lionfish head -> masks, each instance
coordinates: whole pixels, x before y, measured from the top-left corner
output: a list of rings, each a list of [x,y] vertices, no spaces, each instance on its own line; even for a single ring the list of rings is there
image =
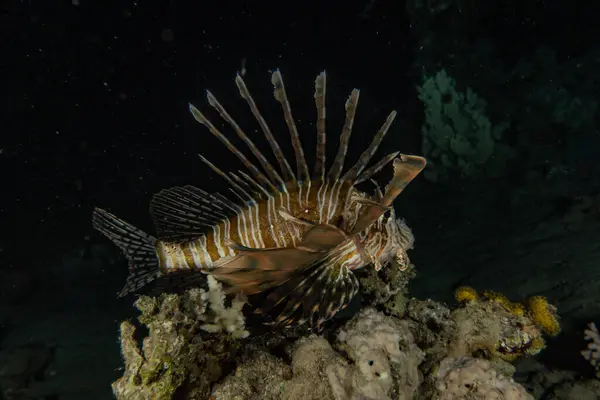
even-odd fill
[[[406,270],[410,265],[410,260],[406,251],[413,248],[414,240],[414,236],[411,230],[403,219],[396,219],[395,213],[392,208],[388,213],[382,215],[373,228],[373,232],[367,235],[363,243],[366,250],[370,256],[376,269],[378,270],[390,264],[395,265],[402,271]]]

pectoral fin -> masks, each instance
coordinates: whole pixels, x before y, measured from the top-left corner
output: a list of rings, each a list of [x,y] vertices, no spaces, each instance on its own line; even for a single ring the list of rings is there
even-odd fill
[[[253,249],[237,248],[238,254],[218,264],[209,273],[229,287],[225,290],[229,293],[241,293],[248,295],[259,293],[276,286],[289,279],[297,270],[323,256],[319,253],[293,248]]]
[[[302,241],[299,247],[315,251],[326,251],[332,249],[349,238],[343,230],[332,225],[316,225],[304,235]]]
[[[333,248],[349,238],[341,229],[331,225],[319,225],[311,224],[312,228],[303,236],[302,241],[297,247],[289,248],[250,248],[232,241],[227,243],[237,254],[218,263],[209,271],[214,277],[228,286],[226,290],[229,293],[242,293],[246,295],[256,294],[279,285],[289,279],[294,274],[324,256],[325,252]]]
[[[300,325],[307,322],[312,329],[320,330],[323,323],[334,316],[337,312],[346,307],[358,291],[359,283],[356,277],[349,267],[354,262],[362,258],[353,241],[349,239],[323,255],[320,259],[316,260],[269,293],[262,308],[256,310],[257,313],[272,314],[276,312],[275,321],[270,325],[281,326]]]
[[[282,208],[278,210],[280,216],[289,222],[307,227],[310,229],[303,235],[302,240],[298,247],[310,251],[326,251],[336,246],[348,238],[348,237],[344,231],[337,227],[332,225],[318,224],[294,216],[287,210]]]

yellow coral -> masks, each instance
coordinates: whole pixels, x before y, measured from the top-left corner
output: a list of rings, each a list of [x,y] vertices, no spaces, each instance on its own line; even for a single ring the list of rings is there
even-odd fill
[[[483,296],[490,301],[493,301],[499,304],[505,309],[513,314],[517,316],[524,316],[526,310],[524,305],[520,303],[516,302],[512,302],[503,294],[498,292],[490,291],[484,291]]]
[[[517,316],[524,316],[526,310],[524,305],[520,303],[512,303],[511,305],[510,312]]]
[[[507,310],[511,310],[512,306],[512,302],[503,294],[498,292],[490,291],[484,291],[483,294],[484,297],[489,300],[497,303],[504,307]]]
[[[531,355],[535,355],[545,348],[545,343],[544,339],[540,336],[538,336],[531,341],[527,349],[526,350],[527,354]]]
[[[529,299],[529,309],[533,322],[543,330],[543,331],[551,336],[555,336],[560,333],[561,330],[559,322],[555,312],[555,308],[549,304],[546,298],[541,296],[535,296]]]
[[[478,301],[478,295],[475,289],[472,288],[467,286],[463,286],[458,288],[455,292],[455,298],[458,302],[463,303],[474,301]]]

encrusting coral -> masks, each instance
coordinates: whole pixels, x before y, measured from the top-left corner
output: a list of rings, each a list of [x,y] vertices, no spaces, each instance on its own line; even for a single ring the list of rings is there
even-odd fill
[[[520,385],[516,383],[510,378],[498,373],[488,360],[469,357],[462,357],[456,358],[448,357],[441,361],[435,377],[437,394],[436,399],[443,400],[484,399],[489,400],[500,399],[523,400],[534,400],[532,396]]]
[[[394,398],[411,399],[421,383],[421,379],[418,368],[424,357],[424,353],[416,344],[411,329],[416,327],[410,320],[398,320],[378,312],[372,308],[367,308],[362,311],[344,327],[339,332],[337,337],[338,349],[347,353],[353,362],[353,367],[348,367],[344,372],[339,366],[334,372],[332,367],[327,372],[335,394],[336,400],[342,400],[348,398],[385,398],[393,391]]]

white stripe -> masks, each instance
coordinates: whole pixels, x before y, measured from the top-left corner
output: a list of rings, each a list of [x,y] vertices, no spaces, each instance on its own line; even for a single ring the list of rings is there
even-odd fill
[[[238,232],[240,239],[241,244],[242,244],[247,247],[251,247],[247,229],[247,223],[244,210],[240,210],[238,214]],[[243,228],[242,228],[240,223],[239,222],[240,218],[243,224]]]
[[[181,246],[176,246],[175,250],[176,254],[176,258],[177,266],[178,269],[187,269],[189,268],[187,264],[184,252]]]
[[[220,257],[224,257],[226,254],[224,249],[221,243],[221,230],[219,225],[215,224],[212,228],[213,228],[213,241],[217,249],[217,251]]]
[[[224,221],[224,242],[228,244],[231,240],[231,223],[230,221],[227,217]],[[235,255],[235,253],[233,249],[229,246],[227,246],[229,255]]]
[[[170,255],[166,250],[166,246],[162,243],[160,245],[160,251],[163,259],[165,260],[166,264],[164,267],[167,270],[175,269],[175,268],[172,257]]]
[[[258,248],[259,244],[256,235],[256,231],[253,218],[252,211],[253,206],[249,206],[246,211],[247,211],[248,217],[250,224],[250,233],[252,237],[254,244],[253,248]]]
[[[258,227],[258,237],[260,244],[260,248],[264,248],[266,247],[262,236],[262,231],[261,222],[259,214],[259,208],[258,204],[255,208],[255,215]],[[268,208],[268,204],[267,202],[267,206]]]
[[[273,209],[273,213],[276,213],[275,204],[275,200],[273,196],[269,195],[267,201],[267,224],[268,224],[271,235],[275,243],[275,247],[279,248],[280,246],[279,241],[275,232],[274,225],[272,218],[272,214],[271,210]]]
[[[283,232],[280,225],[285,223],[282,218],[275,209],[274,217],[275,217],[274,227],[277,231],[278,234],[280,238],[283,243],[282,247],[287,247],[287,241]],[[284,206],[283,205],[283,195],[280,191],[280,207]]]
[[[310,200],[310,194],[312,187],[312,182],[309,178],[308,183],[308,189],[306,193],[306,203],[309,204],[310,204],[309,198]]]
[[[192,254],[193,259],[194,261],[195,267],[200,269],[204,266],[201,254],[198,251],[198,247],[202,245],[201,244],[199,240],[195,240],[195,241],[189,243],[188,246]]]
[[[328,180],[326,183],[321,185],[317,194],[317,205],[319,213],[319,222],[323,224],[323,214],[325,199],[327,193],[329,182]]]
[[[201,238],[200,236],[201,244],[202,244],[201,249],[203,253],[205,261],[204,267],[208,268],[212,267],[213,262],[211,257],[208,251],[207,250],[207,239],[205,235],[204,234]]]
[[[293,227],[290,227],[290,223],[286,221],[282,221],[286,228],[292,241],[292,245],[296,247],[296,242],[294,233],[292,230]],[[290,196],[288,192],[286,192],[287,210],[291,211],[290,204]]]
[[[335,213],[338,204],[339,198],[339,193],[342,185],[341,181],[339,180],[335,182],[333,187],[331,191],[330,198],[328,206],[328,211],[327,218],[326,222],[329,222]],[[332,205],[334,206],[332,212]]]

